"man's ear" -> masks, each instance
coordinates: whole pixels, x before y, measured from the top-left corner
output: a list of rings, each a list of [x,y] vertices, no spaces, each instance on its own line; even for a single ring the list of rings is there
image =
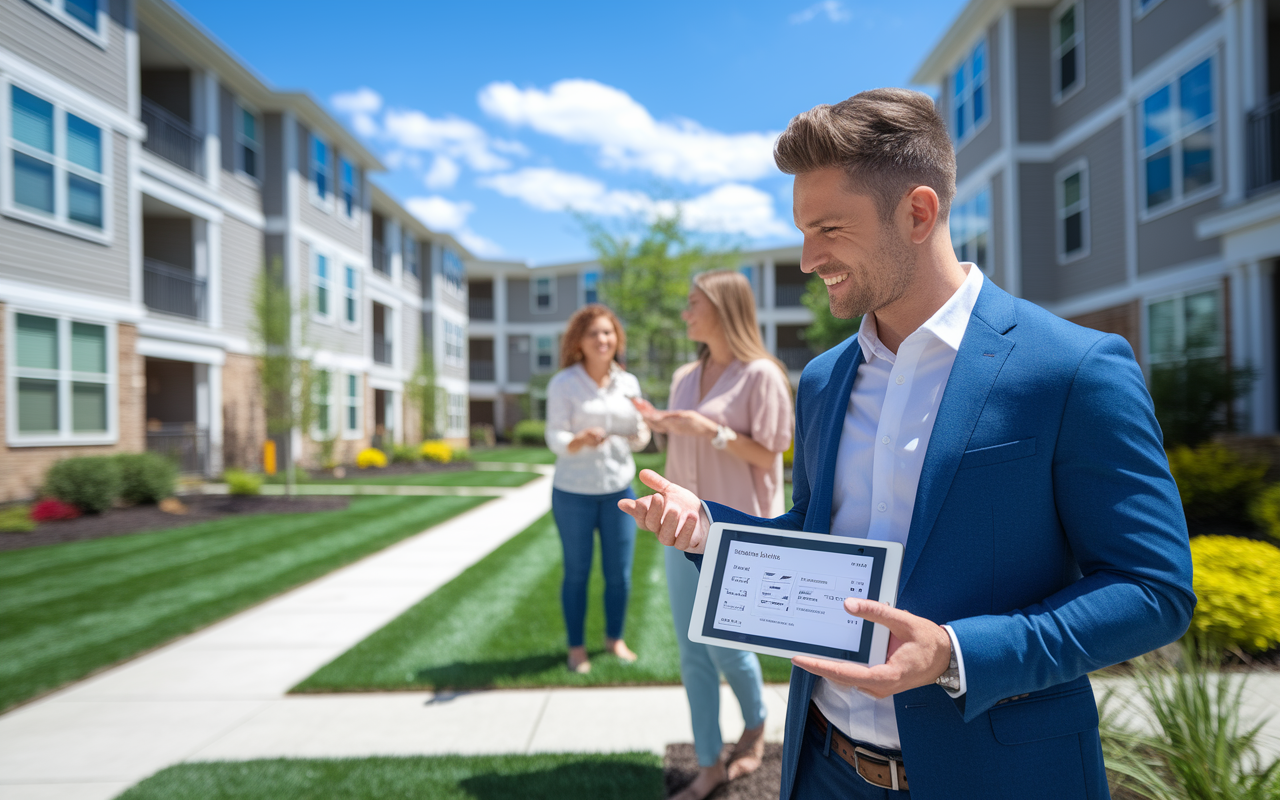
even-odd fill
[[[914,188],[906,196],[902,202],[908,206],[911,227],[910,236],[913,243],[920,244],[926,241],[933,232],[938,222],[939,204],[938,196],[932,188],[922,185]]]

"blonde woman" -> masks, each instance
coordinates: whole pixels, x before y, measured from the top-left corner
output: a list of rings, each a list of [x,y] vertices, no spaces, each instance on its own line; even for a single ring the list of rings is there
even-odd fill
[[[782,454],[790,445],[793,429],[793,405],[785,367],[768,353],[761,340],[755,314],[755,299],[747,279],[733,271],[712,271],[696,277],[683,316],[690,339],[698,343],[698,360],[679,368],[673,377],[667,411],[658,411],[642,399],[635,402],[652,429],[669,434],[665,477],[699,496],[764,518],[783,514]],[[680,551],[668,546],[666,560],[669,593],[680,652],[682,678],[690,705],[700,774],[676,797],[680,800],[702,800],[724,782],[756,770],[762,760],[765,711],[760,664],[754,653],[693,643],[686,638],[699,573]],[[745,733],[726,758],[721,758],[722,743],[719,721],[719,674],[723,674],[738,699],[744,719]]]
[[[551,505],[562,543],[564,574],[561,597],[568,642],[567,668],[582,675],[591,670],[583,635],[595,533],[599,530],[605,586],[606,650],[625,662],[637,659],[623,639],[635,538],[635,520],[617,508],[618,499],[635,497],[631,485],[636,470],[632,453],[646,447],[651,432],[629,400],[640,395],[638,380],[617,362],[625,352],[625,334],[617,317],[605,305],[591,304],[579,309],[569,321],[561,346],[561,370],[548,382],[546,444],[557,455]]]

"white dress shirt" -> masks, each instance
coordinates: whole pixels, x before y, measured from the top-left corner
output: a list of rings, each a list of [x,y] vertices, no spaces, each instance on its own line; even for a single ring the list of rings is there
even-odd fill
[[[636,472],[632,452],[643,450],[650,440],[650,431],[629,398],[641,396],[638,378],[612,363],[608,383],[601,388],[579,363],[560,371],[552,377],[547,389],[547,420],[545,437],[548,446],[557,456],[553,484],[554,488],[573,493],[593,495],[612,494],[629,486]],[[603,428],[608,438],[597,447],[583,446],[575,453],[569,452],[568,445],[576,434],[591,427]]]
[[[961,286],[935,314],[902,342],[895,355],[878,338],[874,313],[863,316],[858,336],[864,359],[855,378],[838,449],[832,503],[831,534],[906,544],[922,467],[943,392],[983,282],[982,270],[966,262],[967,277]],[[878,699],[819,677],[811,697],[823,714],[850,738],[891,750],[901,749],[893,697]],[[948,627],[955,653],[960,658],[959,642]],[[961,687],[957,697],[965,691],[963,663],[960,659]]]

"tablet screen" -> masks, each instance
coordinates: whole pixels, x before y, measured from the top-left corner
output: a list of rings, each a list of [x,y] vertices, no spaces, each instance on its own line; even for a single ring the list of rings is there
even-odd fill
[[[802,651],[816,656],[868,663],[874,626],[847,613],[842,605],[846,597],[879,598],[887,552],[885,548],[847,542],[833,536],[827,541],[806,541],[801,547],[788,537],[726,527],[721,535],[714,576],[702,629],[703,636],[760,646]]]

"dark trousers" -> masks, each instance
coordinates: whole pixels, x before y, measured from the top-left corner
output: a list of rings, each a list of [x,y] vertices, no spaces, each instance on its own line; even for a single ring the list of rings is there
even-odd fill
[[[814,724],[807,722],[792,794],[790,800],[825,800],[830,797],[851,800],[909,800],[911,794],[907,791],[895,791],[878,787],[867,782],[857,773],[851,765],[830,749],[829,738],[818,731]]]

